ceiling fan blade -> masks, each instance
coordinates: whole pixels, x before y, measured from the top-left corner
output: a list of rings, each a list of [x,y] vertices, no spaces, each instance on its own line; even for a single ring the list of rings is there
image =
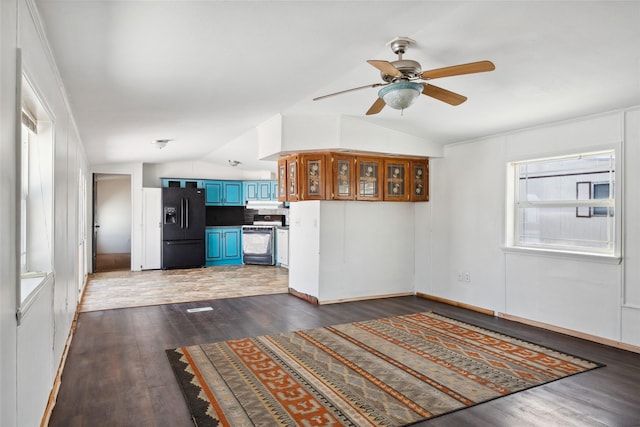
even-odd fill
[[[397,69],[394,65],[387,61],[381,60],[368,60],[367,62],[385,74],[391,76],[396,77],[400,77],[403,75],[401,71]]]
[[[366,115],[371,115],[379,113],[384,107],[386,104],[384,100],[381,98],[379,96],[366,113]]]
[[[426,95],[447,103],[451,105],[458,105],[466,101],[467,97],[458,94],[436,86],[424,83],[423,88],[422,94]]]
[[[447,67],[425,71],[421,75],[421,79],[432,79],[474,73],[491,71],[495,69],[495,65],[490,61],[480,61],[471,63]]]
[[[375,83],[363,86],[349,89],[321,96],[314,98],[313,97],[313,101],[321,100],[321,99],[346,93],[367,88],[373,88],[386,85],[389,83]]]

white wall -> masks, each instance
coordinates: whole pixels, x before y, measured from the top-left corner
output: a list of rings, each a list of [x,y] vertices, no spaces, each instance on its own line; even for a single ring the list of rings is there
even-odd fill
[[[640,160],[639,114],[637,109],[626,113],[615,112],[445,147],[445,158],[431,160],[431,203],[432,217],[431,244],[432,259],[425,259],[431,266],[428,280],[416,280],[416,292],[422,292],[609,339],[638,345],[640,341],[640,271],[633,261],[640,252],[640,233],[638,229],[639,196],[638,191],[639,174],[635,166]],[[617,218],[624,221],[624,251],[622,264],[607,260],[514,252],[503,249],[506,234],[505,221],[506,165],[510,161],[595,150],[616,147],[618,158],[624,156],[625,169],[616,173],[616,186],[621,190],[617,197],[622,198],[625,213]],[[469,273],[471,282],[458,281],[459,272]]]
[[[319,274],[320,264],[320,201],[291,202],[289,217],[289,225],[290,229],[289,238],[289,287],[297,291],[307,295],[318,297],[320,286],[320,278]]]
[[[17,348],[16,301],[17,297],[16,286],[18,269],[16,269],[18,252],[15,239],[10,238],[15,235],[18,225],[16,211],[16,188],[18,175],[16,169],[16,127],[11,125],[17,121],[16,108],[16,87],[20,80],[16,77],[17,21],[17,2],[3,1],[0,4],[0,124],[0,183],[0,235],[6,236],[0,240],[0,426],[16,426],[17,388]]]
[[[504,138],[498,137],[446,148],[444,159],[430,159],[430,183],[431,227],[430,247],[432,258],[423,261],[431,263],[430,278],[426,284],[418,283],[416,291],[434,295],[494,310],[504,311],[504,259],[502,251],[504,214],[504,183],[505,167],[500,161],[504,156]],[[461,275],[469,274],[470,282],[459,281]]]
[[[639,186],[640,180],[640,168],[638,164],[640,160],[640,108],[625,113],[625,147],[624,176],[625,180],[624,217],[625,224],[624,243],[623,280],[621,319],[621,341],[640,346],[640,190]]]
[[[2,122],[0,146],[0,165],[2,185],[0,191],[0,260],[0,426],[26,426],[39,425],[53,384],[53,379],[60,362],[78,301],[78,280],[84,279],[86,273],[80,270],[78,249],[83,245],[82,236],[78,229],[79,170],[88,171],[87,162],[59,76],[32,0],[17,0],[0,2],[1,49],[0,54],[0,118]],[[38,292],[31,306],[23,314],[22,322],[18,327],[16,317],[16,284],[18,275],[16,257],[19,239],[16,212],[16,186],[20,177],[16,168],[16,132],[18,117],[16,113],[16,90],[20,85],[22,71],[28,75],[34,89],[52,116],[54,133],[54,171],[53,276]],[[17,71],[17,47],[22,50],[22,70]]]
[[[182,178],[205,179],[242,180],[247,180],[276,179],[275,171],[276,167],[276,162],[264,162],[267,163],[274,163],[271,166],[272,170],[256,171],[246,171],[240,167],[223,166],[204,161],[195,161],[191,162],[179,162],[157,163],[155,164],[147,163],[143,165],[143,185],[148,188],[161,187],[161,178]]]
[[[271,119],[258,126],[258,147],[259,157],[277,160],[279,154],[297,152],[327,150],[337,150],[364,151],[378,153],[391,153],[412,156],[437,157],[442,156],[442,147],[438,144],[410,134],[376,125],[359,118],[337,115],[277,115]]]
[[[413,293],[414,287],[413,261],[414,257],[414,205],[409,203],[340,201],[307,201],[292,203],[290,209],[290,262],[289,285],[295,290],[317,297],[320,303],[325,303],[379,296]]]

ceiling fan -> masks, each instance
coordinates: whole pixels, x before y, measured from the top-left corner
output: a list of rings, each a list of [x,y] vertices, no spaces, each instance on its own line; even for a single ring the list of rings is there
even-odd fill
[[[402,110],[411,105],[421,93],[452,105],[458,105],[466,101],[466,97],[428,83],[416,82],[416,80],[428,80],[445,77],[491,71],[496,68],[491,61],[482,61],[423,71],[420,64],[416,61],[403,59],[403,55],[406,51],[415,41],[407,37],[398,37],[388,43],[394,53],[398,55],[398,60],[391,62],[383,60],[367,60],[369,64],[380,70],[383,83],[375,83],[364,86],[349,89],[321,96],[313,99],[314,101],[341,94],[361,89],[379,87],[383,86],[378,93],[378,97],[366,113],[366,115],[378,114],[387,105],[393,108]]]

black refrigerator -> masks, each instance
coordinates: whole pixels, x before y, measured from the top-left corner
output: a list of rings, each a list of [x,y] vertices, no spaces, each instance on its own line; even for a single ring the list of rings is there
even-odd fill
[[[162,188],[162,269],[197,267],[205,266],[205,223],[206,219],[205,204],[205,190],[200,188]]]

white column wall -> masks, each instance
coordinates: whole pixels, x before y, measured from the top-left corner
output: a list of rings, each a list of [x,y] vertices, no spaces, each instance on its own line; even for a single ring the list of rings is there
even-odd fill
[[[289,243],[289,288],[307,295],[318,297],[320,285],[319,269],[320,255],[320,201],[315,201],[291,202],[289,217],[290,238]]]
[[[291,203],[290,220],[290,261],[289,284],[295,290],[317,297],[320,303],[327,303],[400,294],[411,294],[414,290],[414,240],[413,203],[338,201],[306,201]]]

